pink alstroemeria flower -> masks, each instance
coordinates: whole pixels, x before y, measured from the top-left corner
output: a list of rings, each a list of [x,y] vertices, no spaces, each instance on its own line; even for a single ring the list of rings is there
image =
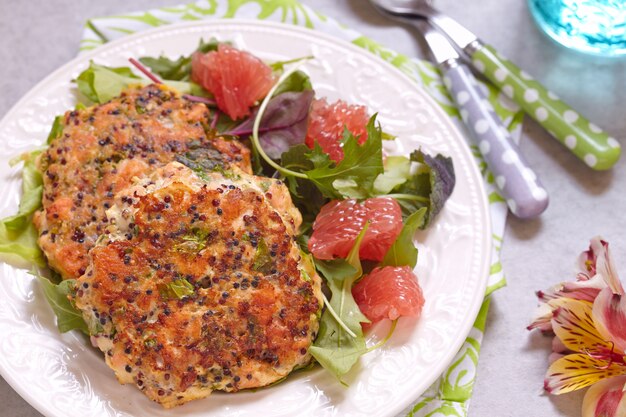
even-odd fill
[[[623,394],[626,382],[626,300],[624,289],[618,277],[607,243],[599,238],[593,238],[588,251],[583,252],[579,260],[580,270],[576,282],[562,283],[544,292],[538,292],[540,303],[539,311],[533,322],[528,328],[554,332],[553,352],[543,387],[551,394],[562,394],[598,383],[586,393],[582,417],[622,417],[626,415],[626,401]]]
[[[605,262],[608,251],[608,243],[597,236],[591,240],[588,251],[583,251],[579,256],[577,264],[578,270],[576,276],[577,280],[573,282],[569,281],[560,283],[546,290],[536,292],[540,304],[532,323],[526,328],[529,330],[538,329],[544,332],[552,332],[551,321],[554,311],[558,306],[558,302],[554,301],[563,298],[582,300],[593,302],[600,291],[607,286],[602,275],[597,274],[597,264],[599,259],[602,266]]]

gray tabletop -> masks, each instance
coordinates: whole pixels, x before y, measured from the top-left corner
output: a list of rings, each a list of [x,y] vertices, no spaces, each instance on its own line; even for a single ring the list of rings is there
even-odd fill
[[[590,238],[599,234],[611,242],[618,267],[626,265],[626,242],[620,239],[626,229],[626,217],[620,214],[626,204],[624,160],[610,172],[594,172],[587,168],[530,120],[524,124],[522,149],[542,179],[551,196],[551,206],[539,220],[522,221],[509,217],[502,252],[508,286],[494,294],[478,369],[478,377],[469,415],[473,417],[544,416],[580,416],[581,393],[550,397],[541,392],[551,340],[540,335],[528,333],[525,328],[535,307],[534,291],[572,277],[574,259],[587,245]],[[438,0],[438,7],[462,22],[580,111],[621,141],[626,131],[623,102],[626,98],[626,62],[585,56],[557,46],[540,33],[532,23],[524,0]],[[87,18],[177,4],[185,0],[113,0],[97,2],[82,0],[32,1],[0,0],[0,116],[5,114],[17,100],[41,79],[76,55],[84,22]],[[416,56],[425,56],[419,44],[407,30],[379,17],[364,0],[301,0],[306,4],[403,53]],[[0,378],[0,415],[15,417],[40,416],[37,412],[16,394],[4,380]]]

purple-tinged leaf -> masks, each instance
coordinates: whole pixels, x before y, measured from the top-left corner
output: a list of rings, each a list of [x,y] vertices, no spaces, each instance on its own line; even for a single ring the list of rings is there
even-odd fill
[[[277,159],[292,146],[304,143],[306,135],[308,116],[314,93],[311,89],[301,92],[288,92],[275,96],[270,100],[262,118],[259,128],[259,139],[264,151],[273,159]],[[248,119],[236,127],[222,134],[233,135],[241,137],[246,137],[252,134],[252,130],[258,109]]]

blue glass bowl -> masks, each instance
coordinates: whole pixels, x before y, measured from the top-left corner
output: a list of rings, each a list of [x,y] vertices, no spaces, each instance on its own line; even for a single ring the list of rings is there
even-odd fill
[[[560,44],[583,52],[606,56],[615,56],[626,55],[626,0],[529,0],[529,7],[537,23],[546,33]]]

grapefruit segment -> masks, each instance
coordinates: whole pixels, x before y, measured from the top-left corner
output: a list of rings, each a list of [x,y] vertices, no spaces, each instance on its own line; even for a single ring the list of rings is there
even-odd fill
[[[392,266],[376,268],[369,274],[362,278],[352,289],[352,294],[362,313],[373,323],[386,319],[394,320],[402,316],[408,316],[419,317],[424,304],[424,297],[416,276],[409,266],[396,267]]]
[[[213,94],[218,108],[234,120],[250,115],[250,108],[258,101],[264,98],[272,87],[275,81],[271,68],[250,53],[236,49],[226,44],[219,44],[217,51],[212,51],[205,54],[195,53],[192,58],[192,80]]]
[[[310,112],[306,138],[304,143],[313,150],[316,140],[324,152],[328,154],[332,160],[338,163],[342,160],[344,155],[341,144],[345,127],[354,135],[358,137],[358,143],[363,144],[367,139],[367,133],[366,126],[369,120],[369,116],[365,106],[357,105],[351,105],[341,100],[336,101],[335,103],[329,104],[326,99],[313,100]]]
[[[318,259],[327,260],[335,258],[345,258],[351,250],[358,235],[365,225],[366,221],[370,220],[370,225],[362,241],[359,252],[360,259],[381,261],[402,230],[402,214],[400,205],[392,198],[379,197],[368,199],[361,203],[354,199],[342,200],[333,200],[322,207],[313,225],[313,232],[308,243],[309,250]]]

